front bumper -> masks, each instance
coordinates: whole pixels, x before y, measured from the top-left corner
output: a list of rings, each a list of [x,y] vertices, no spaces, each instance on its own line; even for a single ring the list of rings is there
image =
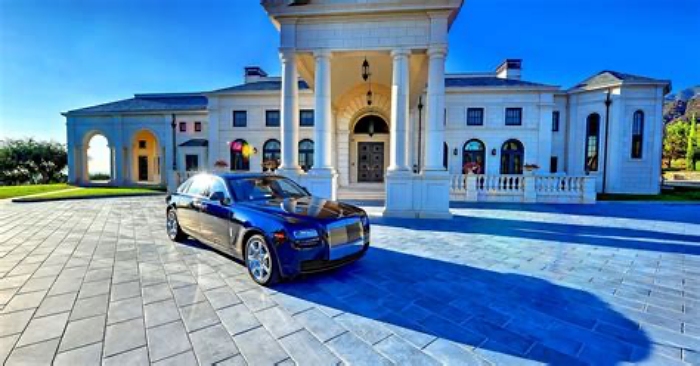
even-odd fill
[[[292,277],[304,274],[315,273],[329,270],[343,266],[353,262],[361,258],[365,254],[371,244],[368,236],[364,242],[360,250],[339,258],[330,260],[330,247],[324,240],[319,246],[307,248],[296,248],[290,243],[286,243],[277,247],[277,251],[282,277]]]

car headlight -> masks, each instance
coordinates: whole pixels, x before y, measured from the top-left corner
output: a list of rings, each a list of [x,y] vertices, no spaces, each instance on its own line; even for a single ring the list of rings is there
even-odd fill
[[[297,230],[293,232],[293,236],[295,240],[301,241],[305,241],[319,238],[319,234],[317,230],[315,229],[303,229],[301,230]]]

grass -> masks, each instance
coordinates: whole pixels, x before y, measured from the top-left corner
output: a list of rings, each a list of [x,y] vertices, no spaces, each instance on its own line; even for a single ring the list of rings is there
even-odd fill
[[[109,187],[88,187],[71,190],[58,191],[39,196],[22,198],[17,199],[18,202],[27,202],[44,201],[70,199],[90,198],[109,197],[118,197],[138,195],[159,194],[163,192],[161,189],[151,188],[131,188]]]
[[[700,190],[672,190],[674,191],[663,192],[658,195],[645,195],[611,194],[598,194],[598,201],[665,201],[669,202],[692,201],[700,201]]]
[[[28,185],[14,186],[0,186],[0,199],[19,197],[24,196],[42,193],[58,191],[74,188],[64,183],[59,184]]]

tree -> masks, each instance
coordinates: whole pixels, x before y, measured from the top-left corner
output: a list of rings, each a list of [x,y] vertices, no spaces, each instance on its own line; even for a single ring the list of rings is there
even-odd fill
[[[687,146],[686,157],[686,169],[690,171],[695,171],[695,156],[698,145],[697,131],[697,127],[695,115],[693,115],[690,120]]]
[[[67,153],[64,145],[56,142],[38,141],[30,138],[20,140],[11,139],[0,141],[0,184],[8,185],[29,184],[43,184],[61,182],[65,181],[65,170],[67,163]]]
[[[664,157],[668,162],[668,166],[670,167],[673,160],[684,158],[687,152],[688,137],[689,127],[689,123],[682,120],[677,120],[668,124],[667,123],[663,147],[663,153]]]

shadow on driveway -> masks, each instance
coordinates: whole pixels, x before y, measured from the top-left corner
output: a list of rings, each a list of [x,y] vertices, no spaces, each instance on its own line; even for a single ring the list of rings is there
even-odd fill
[[[373,246],[362,261],[330,273],[313,276],[276,286],[274,290],[343,312],[378,321],[376,326],[389,328],[419,348],[424,348],[438,338],[478,348],[477,352],[492,360],[500,355],[509,355],[546,363],[573,365],[585,362],[608,365],[624,362],[639,362],[650,354],[650,340],[637,324],[611,308],[603,301],[591,293],[554,284],[534,277],[496,272],[379,248]]]

